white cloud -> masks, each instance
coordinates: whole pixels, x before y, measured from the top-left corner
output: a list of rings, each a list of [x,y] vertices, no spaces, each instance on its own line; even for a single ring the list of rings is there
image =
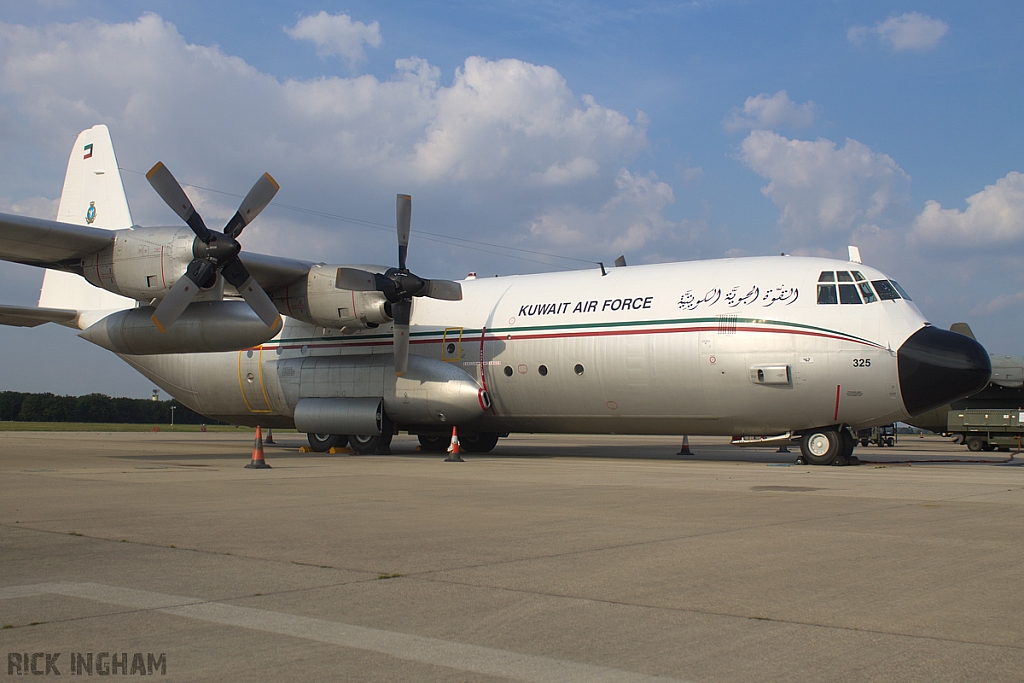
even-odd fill
[[[939,202],[932,200],[927,201],[924,209],[914,222],[910,237],[912,243],[936,247],[952,247],[960,249],[982,249],[1009,245],[1019,247],[1024,240],[1024,173],[1012,172],[967,199],[967,208],[964,212],[956,208],[944,209]]]
[[[116,24],[93,21],[32,27],[0,23],[0,96],[4,101],[5,134],[17,140],[34,140],[62,167],[77,132],[100,121],[110,126],[121,166],[143,171],[162,159],[183,182],[244,194],[261,171],[270,171],[283,187],[277,201],[381,222],[390,221],[395,191],[416,194],[415,227],[474,239],[511,240],[558,208],[572,206],[581,213],[611,214],[645,244],[665,220],[655,213],[672,202],[626,201],[620,172],[648,145],[642,112],[633,120],[585,95],[577,96],[556,69],[512,59],[467,58],[449,85],[442,85],[440,69],[419,58],[398,59],[394,73],[384,81],[370,75],[280,80],[215,47],[191,44],[160,16],[148,14],[132,22]],[[248,248],[344,262],[392,261],[393,236],[324,227],[315,239],[329,251],[307,254],[308,241],[269,226],[293,227],[272,206],[246,234]],[[142,181],[131,198],[134,218],[141,223],[173,220]],[[189,190],[209,223],[228,219],[236,200]],[[650,197],[672,195],[669,187],[639,175],[626,185],[649,186]],[[379,242],[380,252],[355,250]],[[596,253],[609,244],[585,244]],[[620,232],[608,229],[608,240],[617,240]]]
[[[873,226],[891,224],[900,208],[909,198],[910,177],[887,155],[874,152],[861,143],[849,138],[841,149],[832,140],[820,139],[815,141],[791,140],[771,131],[754,130],[741,144],[740,158],[748,167],[770,181],[761,191],[781,210],[779,224],[784,234],[802,248],[819,247],[833,248],[854,231],[874,230]]]
[[[784,89],[772,95],[764,93],[746,99],[742,108],[734,108],[722,123],[727,130],[734,131],[745,129],[765,129],[776,128],[780,126],[805,127],[813,123],[815,115],[815,106],[813,102],[798,104],[792,101]]]
[[[664,210],[675,202],[673,189],[654,175],[636,175],[622,168],[615,179],[616,192],[605,204],[595,211],[575,205],[558,206],[540,216],[531,223],[530,232],[554,247],[569,246],[595,258],[621,253],[636,252],[658,240],[665,239],[675,242],[691,242],[700,232],[700,227],[687,221],[673,222],[663,217]]]
[[[1019,291],[1013,294],[1002,294],[998,295],[989,301],[978,304],[969,313],[970,316],[986,316],[1001,313],[1007,311],[1019,311],[1024,305],[1024,291]]]
[[[908,12],[898,16],[894,16],[877,23],[874,27],[854,26],[849,29],[847,36],[850,42],[860,45],[872,36],[895,51],[911,50],[924,51],[934,49],[940,40],[949,31],[949,25],[942,21],[917,12]]]
[[[354,21],[346,14],[332,15],[322,10],[318,14],[304,17],[297,22],[295,26],[284,28],[285,33],[294,39],[307,41],[315,44],[319,56],[342,56],[351,70],[367,60],[364,44],[376,48],[380,46],[382,42],[379,23],[375,21],[368,25],[358,21]]]
[[[58,200],[38,196],[21,199],[23,200],[13,201],[7,198],[0,198],[0,212],[21,215],[43,218],[52,219],[56,218],[59,204]]]

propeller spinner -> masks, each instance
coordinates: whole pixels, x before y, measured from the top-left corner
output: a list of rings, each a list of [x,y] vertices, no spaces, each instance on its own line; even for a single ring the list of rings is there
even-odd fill
[[[280,323],[280,314],[269,297],[251,275],[238,257],[241,247],[236,239],[242,231],[272,200],[280,186],[267,172],[255,183],[221,233],[209,230],[178,182],[162,162],[158,162],[147,174],[150,184],[170,208],[187,223],[197,236],[193,246],[194,260],[189,264],[183,277],[179,279],[156,308],[151,320],[162,333],[176,321],[201,290],[215,285],[218,273],[235,288],[262,321],[269,327],[274,328]]]
[[[412,297],[425,297],[443,300],[457,301],[462,299],[461,285],[455,281],[423,279],[411,273],[406,266],[411,226],[411,199],[410,195],[398,194],[396,201],[396,212],[398,243],[398,268],[391,268],[382,274],[351,268],[338,268],[336,284],[337,288],[358,291],[378,291],[384,294],[387,301],[391,303],[391,312],[394,322],[394,351],[396,376],[404,375],[408,369],[409,335]]]

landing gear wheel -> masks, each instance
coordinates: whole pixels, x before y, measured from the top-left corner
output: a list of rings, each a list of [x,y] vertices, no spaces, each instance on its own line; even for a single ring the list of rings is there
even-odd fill
[[[450,443],[450,438],[444,435],[428,434],[419,434],[418,439],[422,450],[430,452],[439,453],[446,451]]]
[[[373,435],[355,435],[349,436],[349,445],[355,454],[362,455],[369,455],[373,454],[386,455],[390,454],[390,444],[394,435],[389,433],[377,436]]]
[[[311,449],[315,452],[327,452],[332,448],[342,448],[346,446],[348,440],[345,435],[329,434],[321,434],[307,433],[307,439]]]
[[[895,447],[895,439],[892,437],[888,437],[886,441],[888,447]]]
[[[843,445],[843,439],[838,431],[834,429],[814,429],[805,433],[801,439],[800,446],[802,455],[807,464],[818,465],[829,465],[839,456]]]
[[[980,451],[984,448],[985,444],[981,438],[976,436],[972,436],[967,438],[965,442],[969,451],[976,452]]]
[[[488,453],[495,447],[500,436],[496,433],[488,433],[466,433],[459,437],[460,446],[469,453]]]

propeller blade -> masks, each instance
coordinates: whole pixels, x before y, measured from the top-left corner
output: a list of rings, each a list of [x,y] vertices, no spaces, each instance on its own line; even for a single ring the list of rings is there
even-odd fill
[[[242,231],[272,200],[280,188],[279,184],[268,173],[264,173],[253,186],[240,205],[238,210],[226,225],[223,232],[236,239]]]
[[[457,301],[462,300],[462,290],[461,285],[457,282],[445,280],[425,280],[425,286],[418,295],[440,300]]]
[[[146,175],[147,179],[158,194],[175,213],[186,222],[198,237],[205,242],[209,240],[210,232],[176,179],[162,162],[157,162]]]
[[[396,217],[398,237],[399,255],[399,269],[403,271],[407,270],[406,262],[411,227],[411,196],[402,194],[398,194],[396,201]]]
[[[394,339],[393,343],[394,349],[394,362],[396,376],[402,376],[407,372],[408,366],[411,305],[411,300],[402,300],[392,305],[392,312],[394,319]]]
[[[188,306],[198,295],[201,289],[201,284],[205,282],[212,276],[216,276],[213,264],[204,259],[196,259],[190,263],[185,273],[175,284],[159,304],[151,317],[158,330],[163,334],[176,321]]]
[[[336,288],[355,291],[378,291],[377,278],[377,274],[366,271],[352,268],[339,267],[337,272],[336,281]]]
[[[221,273],[225,280],[234,287],[257,315],[269,328],[276,329],[282,321],[279,311],[270,298],[237,257],[223,266]]]

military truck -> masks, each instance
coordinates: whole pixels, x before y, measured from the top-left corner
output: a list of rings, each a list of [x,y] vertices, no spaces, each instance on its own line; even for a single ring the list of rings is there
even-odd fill
[[[896,445],[896,428],[895,424],[888,424],[865,429],[858,430],[857,437],[863,447],[865,447],[871,444],[881,447],[887,446],[892,447]]]
[[[970,451],[991,451],[997,448],[1001,450],[1020,449],[1022,436],[1024,438],[1024,409],[992,409],[950,410],[947,416],[947,432],[960,438]]]

